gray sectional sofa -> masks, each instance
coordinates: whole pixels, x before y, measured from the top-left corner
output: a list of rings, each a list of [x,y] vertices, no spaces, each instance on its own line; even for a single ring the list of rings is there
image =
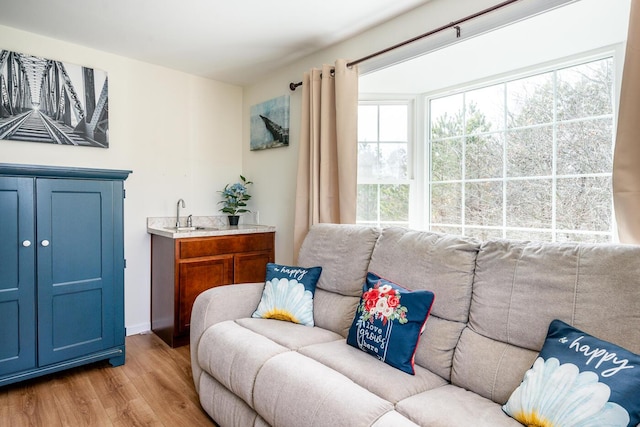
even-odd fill
[[[221,426],[476,426],[521,426],[501,409],[540,352],[550,322],[556,318],[639,354],[640,348],[640,247],[620,245],[560,244],[496,240],[482,242],[469,238],[396,228],[379,229],[359,226],[322,224],[312,227],[299,253],[299,266],[323,266],[314,299],[314,328],[284,321],[250,318],[261,297],[263,283],[224,286],[207,290],[196,299],[191,319],[191,351],[193,378],[204,410]],[[368,270],[411,290],[426,289],[435,293],[435,301],[415,354],[415,375],[406,374],[345,343],[362,290],[363,281]]]

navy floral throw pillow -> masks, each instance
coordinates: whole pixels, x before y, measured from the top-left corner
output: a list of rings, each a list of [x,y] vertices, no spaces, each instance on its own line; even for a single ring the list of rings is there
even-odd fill
[[[410,374],[415,374],[414,367],[415,351],[434,300],[434,293],[424,290],[410,291],[388,280],[381,278],[374,273],[368,272],[363,289],[363,293],[347,338],[347,343],[376,357],[387,364]]]
[[[527,426],[588,426],[631,427],[640,425],[640,356],[609,342],[599,339],[581,331],[559,320],[553,320],[550,325],[546,339],[539,356],[526,374],[523,381],[510,397],[502,409],[509,415]]]

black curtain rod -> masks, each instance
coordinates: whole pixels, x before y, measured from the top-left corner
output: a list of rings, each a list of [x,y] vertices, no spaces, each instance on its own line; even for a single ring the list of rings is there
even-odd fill
[[[347,67],[351,67],[358,64],[391,51],[448,29],[454,28],[456,31],[456,38],[461,37],[461,29],[459,25],[470,20],[489,13],[516,2],[520,0],[508,0],[503,2],[448,24],[422,34],[389,47],[348,63],[347,62]],[[292,82],[288,85],[291,91],[295,91],[297,87],[302,86],[302,82]]]

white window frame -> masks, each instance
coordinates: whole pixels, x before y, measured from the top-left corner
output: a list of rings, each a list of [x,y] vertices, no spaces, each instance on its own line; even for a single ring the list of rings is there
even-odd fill
[[[413,202],[420,207],[416,210],[419,214],[415,216],[410,226],[427,230],[431,228],[431,194],[430,190],[431,160],[430,156],[429,101],[436,98],[474,90],[504,82],[577,65],[591,61],[612,57],[614,69],[613,130],[613,137],[615,146],[615,130],[617,126],[618,109],[620,94],[620,85],[624,60],[624,46],[619,44],[546,63],[532,66],[525,69],[501,74],[490,78],[465,83],[441,90],[418,95],[416,105],[421,107],[421,112],[416,108],[416,126],[418,128],[415,132],[420,135],[419,142],[415,150],[415,175],[416,187],[420,187],[420,191],[416,193],[417,199]],[[611,229],[612,235],[612,241],[617,241],[615,214],[612,207]],[[553,235],[556,236],[555,219],[555,203],[553,203]]]
[[[612,56],[614,67],[614,90],[613,133],[617,126],[618,113],[625,48],[622,43],[574,55],[545,63],[535,65],[522,69],[470,82],[464,82],[459,85],[423,94],[360,94],[360,105],[368,105],[408,104],[409,108],[408,154],[408,180],[392,180],[358,179],[358,184],[410,184],[409,228],[428,230],[431,226],[430,180],[431,168],[429,131],[427,127],[429,115],[428,100],[492,85],[498,83],[526,77]],[[612,228],[613,242],[617,241],[615,214],[612,210]]]
[[[416,121],[416,104],[416,95],[396,94],[392,95],[384,94],[379,95],[371,94],[360,96],[359,105],[374,105],[378,106],[391,105],[407,105],[407,179],[399,179],[361,178],[358,175],[357,185],[409,185],[409,191],[408,223],[410,227],[414,223],[417,194],[415,174],[416,168],[416,157],[414,153],[416,146]],[[379,227],[381,223],[393,225],[394,221],[381,221],[380,217],[379,192],[378,194],[378,206],[377,217],[375,222]],[[370,224],[375,221],[357,221],[357,223],[363,223]],[[403,225],[404,221],[397,224]],[[362,143],[358,139],[358,144]]]

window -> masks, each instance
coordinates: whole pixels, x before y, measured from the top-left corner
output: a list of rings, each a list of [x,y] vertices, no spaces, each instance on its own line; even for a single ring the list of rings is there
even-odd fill
[[[483,239],[498,237],[550,241],[583,241],[604,242],[613,240],[613,212],[611,186],[614,128],[614,57],[600,57],[536,72],[442,94],[422,95],[426,119],[415,119],[415,130],[411,125],[414,112],[411,102],[362,101],[359,108],[358,223],[382,226],[395,224],[477,237]],[[413,148],[412,137],[424,134],[424,145]],[[417,180],[413,181],[412,166],[415,161]]]
[[[409,178],[409,122],[412,112],[410,101],[386,102],[362,102],[359,107],[358,116],[358,184],[357,223],[380,226],[395,225],[409,226],[409,212],[411,185]]]
[[[428,121],[431,164],[429,186],[429,223],[432,230],[473,236],[483,239],[500,237],[552,241],[610,241],[612,237],[612,202],[611,179],[613,144],[613,59],[610,57],[445,96],[427,99],[429,115]]]

